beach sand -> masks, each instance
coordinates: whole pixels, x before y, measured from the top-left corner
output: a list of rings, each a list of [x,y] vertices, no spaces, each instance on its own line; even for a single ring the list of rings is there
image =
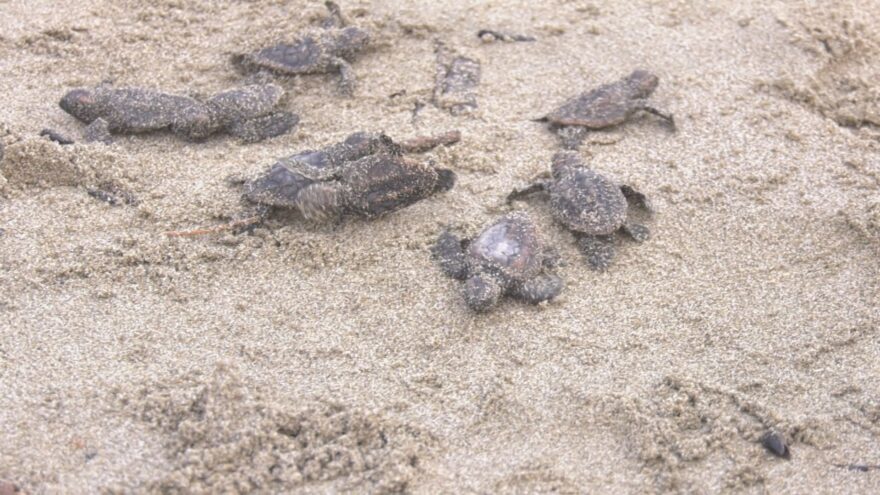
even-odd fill
[[[334,75],[278,78],[301,121],[297,132],[248,146],[226,136],[195,144],[165,133],[117,138],[113,144],[57,145],[37,136],[47,126],[80,140],[84,127],[56,105],[65,91],[102,82],[205,96],[242,83],[230,56],[288,38],[321,22],[321,2],[177,0],[111,1],[0,0],[0,140],[6,146],[0,176],[0,476],[29,493],[407,492],[416,493],[880,493],[880,469],[860,470],[849,465],[880,465],[880,34],[880,8],[869,0],[813,8],[813,2],[667,1],[346,1],[342,6],[350,21],[374,32],[373,48],[353,63],[360,82],[353,98],[340,97]],[[383,131],[398,139],[460,129],[463,141],[423,156],[458,172],[456,188],[374,221],[348,219],[337,225],[312,225],[293,215],[274,218],[249,233],[170,238],[164,232],[222,225],[245,208],[231,179],[259,173],[281,156],[333,143],[358,130]],[[577,93],[618,79],[640,66],[661,77],[652,104],[675,115],[679,132],[671,134],[651,116],[589,135],[580,152],[592,168],[646,192],[656,205],[651,240],[641,245],[621,240],[614,264],[605,272],[590,271],[573,240],[539,200],[506,205],[504,196],[547,170],[560,141],[535,119]],[[459,282],[444,277],[430,258],[430,246],[446,225],[467,236],[516,207],[527,210],[564,259],[562,296],[538,307],[506,300],[491,312],[475,315],[464,306]],[[435,39],[483,64],[475,114],[455,117],[431,105]],[[131,192],[137,204],[112,206],[88,195],[88,189],[108,186]],[[537,37],[534,43],[485,43],[475,36],[484,27]],[[790,441],[791,460],[773,457],[758,442],[771,429]]]

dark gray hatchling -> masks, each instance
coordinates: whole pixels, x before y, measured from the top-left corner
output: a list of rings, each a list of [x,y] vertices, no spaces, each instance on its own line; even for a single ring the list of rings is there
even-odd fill
[[[60,101],[59,106],[69,114],[88,124],[85,134],[86,141],[110,142],[113,134],[134,134],[163,130],[167,130],[191,140],[202,140],[213,134],[223,132],[236,136],[246,142],[254,142],[289,132],[299,121],[298,116],[289,112],[275,110],[284,94],[283,88],[274,84],[256,84],[221,92],[204,101],[190,97],[141,88],[117,88],[104,84],[92,89],[78,89],[68,92]]]
[[[653,210],[646,196],[627,185],[618,185],[607,177],[589,169],[575,152],[563,151],[555,154],[552,160],[552,179],[538,182],[522,190],[512,192],[508,197],[509,201],[542,191],[549,194],[549,205],[554,218],[576,234],[580,247],[594,269],[605,270],[614,258],[614,234],[618,231],[624,232],[637,242],[643,242],[649,238],[649,229],[643,225],[631,222],[628,216],[628,208],[631,204],[650,214]]]
[[[363,51],[370,41],[370,35],[366,30],[352,26],[346,27],[341,11],[337,4],[329,1],[324,3],[330,13],[321,30],[314,30],[304,33],[290,43],[280,43],[249,54],[235,56],[235,62],[246,68],[267,69],[277,73],[293,75],[333,73],[339,73],[341,77],[340,89],[344,94],[351,95],[354,91],[356,84],[356,77],[350,63],[359,52]]]
[[[369,218],[377,217],[403,208],[437,193],[449,190],[455,183],[455,174],[451,170],[439,168],[405,157],[403,148],[386,135],[360,132],[351,135],[344,141],[320,150],[304,151],[279,160],[263,175],[245,184],[245,196],[249,201],[266,206],[295,209],[308,219],[318,221],[333,220],[346,213]],[[427,151],[424,142],[419,141],[420,151]]]
[[[433,95],[433,102],[436,107],[447,111],[453,115],[460,115],[472,112],[478,108],[476,90],[481,80],[481,63],[477,60],[462,56],[451,49],[438,40],[435,44],[435,51],[437,59],[436,65],[435,84]]]
[[[465,282],[464,297],[467,305],[473,310],[484,311],[495,305],[504,294],[534,304],[554,299],[561,291],[564,284],[559,277],[549,272],[559,259],[554,250],[545,248],[535,225],[525,212],[512,212],[502,217],[486,228],[474,240],[463,240],[447,231],[441,235],[432,250],[433,255],[446,275]]]
[[[577,148],[590,130],[601,129],[618,125],[627,121],[636,113],[642,111],[658,116],[674,130],[675,126],[673,117],[652,107],[647,100],[659,84],[659,77],[645,70],[635,70],[628,76],[620,80],[583,93],[567,101],[562,106],[537,121],[549,123],[553,131],[557,132],[567,148]]]

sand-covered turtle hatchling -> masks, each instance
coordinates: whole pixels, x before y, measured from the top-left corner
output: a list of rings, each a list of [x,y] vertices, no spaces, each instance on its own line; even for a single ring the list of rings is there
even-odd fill
[[[672,130],[676,129],[673,116],[658,110],[649,104],[647,100],[656,89],[659,83],[659,77],[647,71],[638,69],[622,79],[582,93],[568,100],[555,110],[537,121],[549,123],[551,129],[558,134],[567,148],[574,148],[578,147],[588,131],[615,126],[625,122],[638,112],[646,112],[661,118]]]
[[[560,151],[552,157],[552,177],[548,180],[538,182],[524,189],[513,191],[508,197],[509,201],[540,192],[548,193],[550,209],[554,218],[576,234],[580,247],[594,269],[605,270],[614,258],[614,234],[620,230],[637,242],[643,242],[649,238],[650,233],[646,226],[632,221],[628,215],[629,206],[634,206],[648,213],[653,211],[646,196],[627,185],[619,185],[605,176],[588,168],[575,151]]]
[[[141,88],[115,88],[105,83],[91,89],[76,89],[67,93],[60,101],[61,108],[71,115],[88,124],[85,134],[86,141],[98,141],[109,142],[114,134],[132,134],[166,130],[191,140],[202,140],[213,134],[223,132],[236,136],[246,142],[254,142],[289,132],[299,121],[298,116],[289,112],[275,110],[285,91],[275,84],[255,84],[220,92],[204,101],[190,97]]]
[[[234,61],[245,69],[267,69],[276,73],[293,75],[335,73],[339,73],[341,78],[340,89],[344,94],[351,95],[356,87],[356,77],[350,61],[369,44],[370,36],[369,31],[353,26],[347,26],[338,5],[328,0],[325,4],[330,14],[320,30],[309,30],[290,42],[281,43],[247,54],[235,56]]]
[[[474,240],[463,240],[449,231],[443,232],[432,249],[433,255],[446,275],[459,280],[465,280],[464,297],[467,305],[473,310],[484,311],[495,305],[503,295],[508,295],[526,302],[535,304],[555,298],[562,291],[563,281],[549,270],[558,262],[558,256],[554,250],[545,247],[536,226],[525,212],[512,212],[502,217],[487,227]]]
[[[306,219],[321,221],[334,219],[345,213],[371,218],[395,211],[440,192],[447,191],[455,184],[455,174],[450,170],[436,167],[404,156],[404,152],[410,149],[421,152],[440,144],[450,144],[458,140],[458,133],[448,133],[432,141],[421,138],[400,145],[384,134],[358,132],[347,137],[344,141],[319,150],[303,151],[279,160],[264,175],[245,183],[245,197],[255,203],[268,206],[297,209]]]
[[[433,102],[436,107],[447,111],[454,116],[472,112],[478,108],[476,90],[481,80],[481,65],[479,61],[459,54],[438,40],[435,44],[436,63],[435,84],[433,95]]]

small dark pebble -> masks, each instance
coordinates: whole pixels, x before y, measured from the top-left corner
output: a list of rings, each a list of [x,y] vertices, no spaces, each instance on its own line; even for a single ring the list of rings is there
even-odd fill
[[[763,435],[760,440],[761,444],[771,453],[779,457],[786,459],[790,459],[790,452],[788,447],[784,440],[778,433],[771,431]]]
[[[86,462],[90,461],[96,457],[98,456],[97,452],[87,452],[84,457]]]
[[[39,135],[48,139],[61,145],[69,145],[74,144],[74,140],[67,137],[61,134],[54,130],[46,128],[41,131]]]

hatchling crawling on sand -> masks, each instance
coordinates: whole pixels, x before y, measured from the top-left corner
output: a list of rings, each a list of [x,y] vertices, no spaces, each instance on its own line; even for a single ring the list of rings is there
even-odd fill
[[[352,94],[356,85],[356,76],[349,62],[370,43],[370,35],[366,30],[351,26],[347,27],[338,5],[329,1],[324,3],[330,13],[321,30],[315,30],[304,33],[290,43],[281,43],[247,54],[235,56],[233,61],[245,69],[267,69],[277,73],[293,75],[308,74],[339,73],[341,77],[340,89],[345,94]]]
[[[578,147],[588,131],[610,127],[624,123],[636,113],[642,111],[658,116],[674,131],[675,126],[673,117],[650,106],[647,100],[659,84],[659,77],[645,70],[635,70],[628,76],[611,84],[606,84],[570,99],[557,109],[537,121],[549,122],[551,129],[558,133],[567,149]]]
[[[138,88],[114,88],[105,84],[92,89],[78,89],[68,92],[60,101],[61,108],[71,115],[88,124],[85,134],[86,140],[109,142],[112,134],[131,134],[167,130],[191,140],[202,140],[215,133],[224,132],[234,135],[247,142],[253,142],[283,134],[291,130],[298,123],[299,117],[289,112],[275,110],[284,93],[282,88],[273,84],[256,84],[221,92],[203,102],[191,97]]]
[[[455,183],[455,174],[451,170],[439,168],[405,157],[405,151],[422,152],[440,144],[452,144],[460,138],[456,131],[434,138],[421,138],[397,144],[386,135],[360,132],[351,135],[343,141],[320,150],[304,151],[279,160],[264,175],[245,183],[245,197],[252,202],[267,206],[296,209],[307,219],[321,221],[332,220],[346,213],[372,218],[400,209],[437,193],[449,190]]]
[[[646,196],[627,185],[618,185],[608,178],[589,169],[575,152],[563,151],[555,154],[552,160],[552,176],[550,180],[538,182],[522,190],[515,190],[508,197],[508,202],[541,191],[548,193],[551,212],[554,218],[576,234],[579,245],[593,269],[604,270],[609,266],[614,256],[614,233],[621,230],[638,243],[649,239],[649,229],[643,225],[631,222],[628,216],[628,207],[633,205],[649,213],[653,211]]]
[[[446,275],[456,279],[465,281],[464,296],[467,306],[476,311],[487,310],[496,304],[503,295],[508,295],[527,302],[535,304],[555,298],[562,291],[563,283],[561,279],[547,270],[556,265],[558,257],[553,250],[545,248],[534,224],[525,212],[513,212],[502,217],[486,228],[474,240],[463,240],[447,231],[442,234],[431,251]]]

